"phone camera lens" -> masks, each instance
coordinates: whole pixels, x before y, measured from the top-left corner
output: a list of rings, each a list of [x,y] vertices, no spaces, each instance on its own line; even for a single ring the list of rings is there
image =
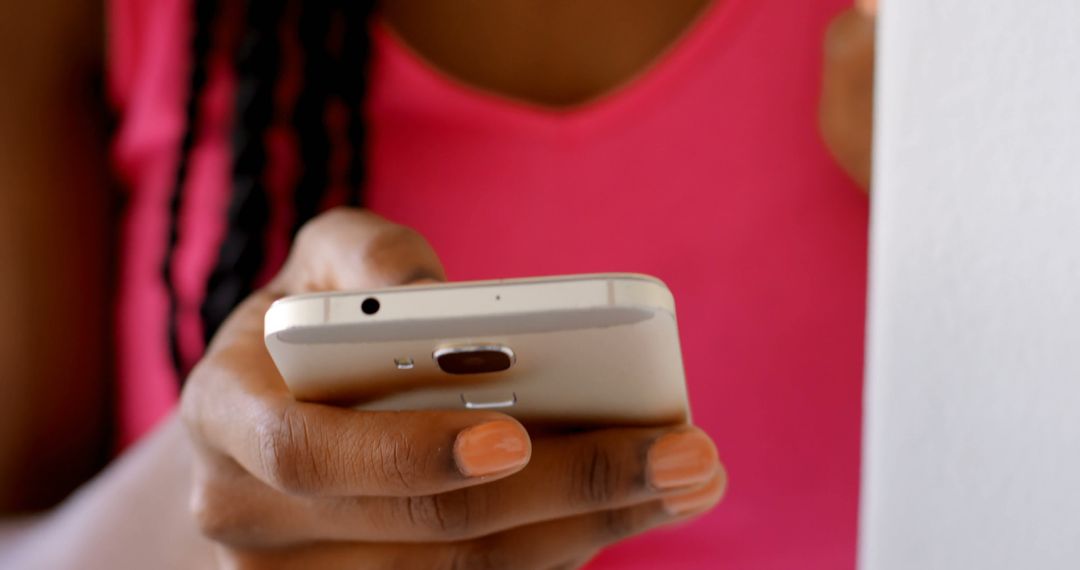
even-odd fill
[[[380,307],[380,303],[377,299],[373,298],[367,298],[362,302],[361,307],[362,312],[367,315],[373,315],[379,311]]]
[[[442,348],[435,351],[433,357],[439,367],[445,372],[452,374],[475,374],[499,372],[509,369],[515,362],[516,357],[510,347],[497,346],[478,346],[450,348]]]

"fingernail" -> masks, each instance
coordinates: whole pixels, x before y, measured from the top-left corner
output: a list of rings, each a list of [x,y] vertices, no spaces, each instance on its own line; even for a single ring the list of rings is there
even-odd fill
[[[859,11],[868,16],[876,16],[878,4],[878,0],[856,0],[856,7]]]
[[[665,435],[654,442],[648,453],[648,467],[649,481],[653,487],[662,490],[704,483],[714,476],[719,466],[716,450],[711,440],[705,435],[699,432],[684,432]]]
[[[681,494],[671,495],[663,498],[663,504],[666,511],[673,516],[681,516],[709,509],[717,503],[723,496],[726,486],[726,477],[717,477],[712,481],[700,489]]]
[[[528,462],[531,450],[529,436],[518,423],[505,420],[498,420],[474,426],[463,431],[457,436],[454,447],[454,456],[459,472],[468,477],[481,477],[495,474],[523,466]]]

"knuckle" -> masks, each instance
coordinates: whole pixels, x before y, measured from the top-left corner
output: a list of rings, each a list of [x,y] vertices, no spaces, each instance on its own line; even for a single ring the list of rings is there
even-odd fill
[[[428,496],[412,497],[407,498],[408,517],[412,525],[427,537],[436,541],[455,541],[473,538],[482,532],[477,530],[484,526],[482,521],[486,520],[485,512],[488,501],[469,488],[457,491]]]
[[[411,497],[407,499],[410,520],[423,534],[436,539],[453,540],[463,535],[470,525],[468,508],[453,499],[449,499],[440,494],[431,496]]]
[[[624,467],[610,448],[599,443],[592,443],[585,446],[575,459],[570,476],[571,501],[588,506],[603,506],[615,500],[620,494]]]
[[[194,367],[185,381],[180,396],[178,408],[179,417],[189,436],[194,438],[196,442],[206,442],[213,438],[207,437],[208,428],[207,423],[213,418],[213,414],[207,414],[207,407],[217,386],[223,383],[232,381],[235,375],[226,364],[229,359],[219,351],[214,351],[203,357]]]
[[[407,492],[418,488],[421,482],[420,467],[419,463],[421,459],[413,442],[403,433],[384,434],[373,442],[373,451],[370,455],[370,463],[368,471],[375,477],[386,484],[399,487],[400,491]]]
[[[268,413],[256,423],[255,429],[258,448],[258,457],[269,484],[280,490],[290,494],[307,494],[317,490],[320,481],[325,480],[325,473],[328,467],[326,460],[320,461],[312,455],[312,439],[317,437],[307,424],[303,416],[294,412],[292,405],[285,404],[279,411]]]

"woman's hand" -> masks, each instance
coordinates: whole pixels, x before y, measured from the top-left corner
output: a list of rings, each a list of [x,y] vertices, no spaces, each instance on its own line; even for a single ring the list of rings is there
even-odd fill
[[[845,11],[830,24],[825,41],[822,97],[819,112],[820,129],[827,146],[842,168],[864,188],[869,188],[871,173],[873,118],[876,0],[860,0],[855,8]]]
[[[517,421],[501,413],[472,411],[372,412],[294,401],[263,345],[263,315],[272,301],[284,295],[314,291],[379,287],[444,276],[436,255],[419,234],[365,212],[338,210],[320,217],[301,232],[284,270],[268,287],[249,298],[226,323],[187,382],[181,412],[197,451],[192,506],[202,531],[219,545],[219,558],[227,568],[353,568],[542,569],[580,566],[606,545],[644,531],[702,513],[718,502],[727,483],[712,443],[702,431],[687,426],[653,429],[609,429],[571,435],[530,437]]]

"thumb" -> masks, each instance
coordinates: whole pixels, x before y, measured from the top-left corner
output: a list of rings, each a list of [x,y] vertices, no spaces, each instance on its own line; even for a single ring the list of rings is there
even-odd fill
[[[285,294],[336,290],[367,289],[400,285],[427,280],[445,281],[445,272],[437,255],[425,238],[411,228],[391,222],[366,210],[340,208],[322,214],[304,226],[298,234],[286,264],[272,286]]]

